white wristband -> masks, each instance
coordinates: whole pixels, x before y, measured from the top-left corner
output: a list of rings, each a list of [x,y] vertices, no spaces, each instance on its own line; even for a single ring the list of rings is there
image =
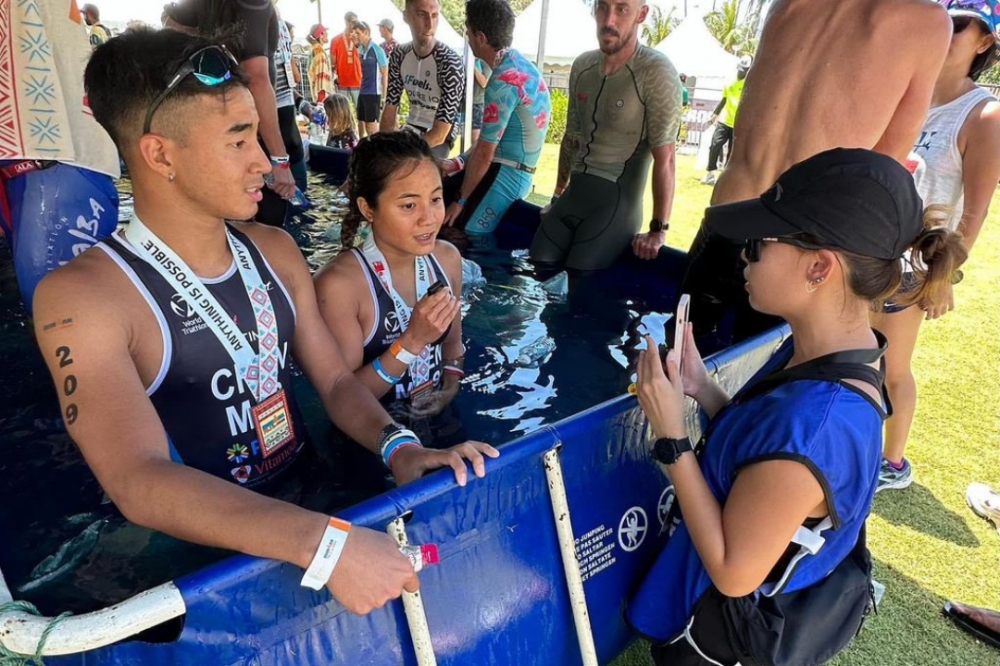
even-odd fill
[[[313,559],[301,580],[301,585],[316,590],[322,589],[327,583],[342,553],[352,525],[346,521],[330,517],[326,528]]]
[[[410,365],[419,359],[419,355],[406,350],[397,340],[390,347],[390,353],[392,353],[395,359],[407,366]]]

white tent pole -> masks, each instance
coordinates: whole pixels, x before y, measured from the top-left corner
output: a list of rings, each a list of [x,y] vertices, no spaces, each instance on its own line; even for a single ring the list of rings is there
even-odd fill
[[[569,596],[583,666],[598,666],[598,660],[580,566],[575,547],[575,542],[558,447],[546,452],[543,457],[543,463],[550,492],[550,497]]]
[[[437,662],[433,647],[420,590],[413,593],[404,591],[402,596],[405,613],[418,666],[437,666]],[[408,546],[409,542],[405,530],[405,524],[402,517],[398,517],[387,526],[387,531],[397,542],[401,546]]]
[[[549,0],[542,0],[542,5],[540,27],[536,60],[536,65],[540,71],[544,71],[545,43],[546,39],[549,4]]]

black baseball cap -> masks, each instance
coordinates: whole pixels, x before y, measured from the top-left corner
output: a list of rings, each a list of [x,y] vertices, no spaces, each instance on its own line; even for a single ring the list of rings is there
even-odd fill
[[[836,148],[816,155],[793,166],[780,176],[775,184],[758,199],[714,206],[706,210],[705,223],[710,231],[736,241],[807,234],[826,246],[865,256],[887,259],[899,259],[923,230],[923,204],[909,172],[893,158],[869,150]]]

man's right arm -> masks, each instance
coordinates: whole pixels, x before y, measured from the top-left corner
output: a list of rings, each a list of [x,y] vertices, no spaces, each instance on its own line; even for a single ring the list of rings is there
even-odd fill
[[[58,391],[60,406],[69,433],[103,488],[129,521],[192,542],[279,560],[305,568],[309,565],[324,533],[327,517],[247,490],[170,460],[164,427],[148,398],[129,351],[131,330],[125,314],[108,311],[108,300],[94,289],[87,293],[79,287],[85,276],[72,269],[49,275],[35,293],[36,336]],[[348,609],[363,613],[399,595],[402,585],[416,585],[411,568],[408,576],[402,566],[407,563],[387,536],[354,528],[328,587]],[[358,577],[381,567],[383,560],[387,571],[395,572],[394,580],[381,583],[373,572],[364,583]],[[380,567],[370,567],[370,557],[379,557]]]
[[[388,82],[385,103],[380,122],[380,131],[389,132],[397,130],[397,111],[401,100],[403,89],[401,74],[402,50],[397,46],[389,58],[388,71]]]
[[[576,94],[577,90],[577,79],[571,70],[567,109],[566,127],[560,147],[557,176],[554,192],[554,196],[560,196],[568,185],[571,173],[579,146],[579,134],[581,129],[579,123]]]

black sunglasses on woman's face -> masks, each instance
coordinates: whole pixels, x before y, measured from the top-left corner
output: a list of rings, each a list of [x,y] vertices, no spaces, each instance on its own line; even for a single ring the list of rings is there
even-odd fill
[[[804,250],[817,250],[824,249],[820,246],[791,237],[764,237],[766,238],[749,239],[745,242],[744,251],[744,257],[748,263],[754,263],[760,260],[762,246],[764,242],[778,242],[794,246]]]

